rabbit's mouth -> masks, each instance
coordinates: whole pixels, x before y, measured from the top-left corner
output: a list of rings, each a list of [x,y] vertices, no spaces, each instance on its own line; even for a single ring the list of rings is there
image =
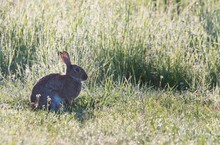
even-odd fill
[[[85,81],[89,78],[88,77],[85,73],[85,75],[82,75],[81,77],[69,76],[74,80],[79,81],[82,82],[80,81]]]
[[[82,79],[72,76],[71,76],[72,79],[76,81],[81,81],[79,82],[84,81]]]

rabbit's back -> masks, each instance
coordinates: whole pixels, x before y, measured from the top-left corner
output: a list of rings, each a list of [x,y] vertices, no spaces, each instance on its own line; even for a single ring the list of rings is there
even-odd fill
[[[42,106],[43,106],[47,107],[48,97],[51,98],[53,98],[53,96],[57,96],[58,93],[57,93],[63,85],[60,81],[61,79],[61,75],[59,74],[50,74],[40,79],[33,88],[31,96],[30,95],[30,100],[31,104],[35,106],[36,107],[42,108]]]
[[[32,93],[30,99],[31,103],[33,108],[42,108],[43,106],[48,107],[54,110],[58,110],[60,108],[60,104],[69,105],[73,99],[74,99],[80,94],[81,90],[81,81],[76,79],[74,79],[71,77],[66,75],[54,74],[50,74],[40,79],[33,88]],[[48,106],[48,98],[50,101],[50,106]]]

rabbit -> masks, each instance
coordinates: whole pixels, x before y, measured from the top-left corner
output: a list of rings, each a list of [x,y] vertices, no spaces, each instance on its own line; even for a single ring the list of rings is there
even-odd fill
[[[88,79],[88,75],[87,74],[83,68],[77,65],[71,63],[69,55],[66,51],[62,51],[64,52],[59,52],[61,57],[61,58],[66,65],[66,73],[65,75],[57,74],[59,73],[54,74],[50,74],[40,79],[35,85],[32,90],[32,92],[30,98],[30,103],[33,109],[41,109],[44,107],[49,109],[50,110],[58,111],[63,105],[66,106],[70,105],[72,101],[73,100],[80,94],[81,90],[81,81],[84,81]]]

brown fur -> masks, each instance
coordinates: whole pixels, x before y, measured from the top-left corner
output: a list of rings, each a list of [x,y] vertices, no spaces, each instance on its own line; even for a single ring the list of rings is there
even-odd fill
[[[40,79],[33,88],[32,93],[30,97],[31,106],[34,108],[41,108],[44,106],[47,108],[57,111],[61,106],[62,105],[67,105],[71,104],[71,101],[78,96],[81,90],[81,81],[85,81],[88,77],[86,73],[80,66],[74,65],[71,64],[69,56],[67,52],[63,52],[61,53],[60,54],[62,59],[66,65],[67,66],[66,73],[65,75],[55,74],[50,74]],[[50,99],[52,103],[48,103],[48,99]]]

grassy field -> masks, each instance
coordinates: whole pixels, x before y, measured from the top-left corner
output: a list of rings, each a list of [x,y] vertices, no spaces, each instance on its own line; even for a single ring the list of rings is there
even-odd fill
[[[10,1],[2,0],[0,4],[0,144],[116,144],[216,144],[220,144],[220,20],[220,1],[214,0],[205,1],[197,0],[192,1],[188,0],[119,0],[115,1],[107,0],[73,0],[51,0],[39,1],[18,0]],[[81,66],[87,71],[89,78],[83,85],[83,90],[78,98],[74,102],[70,108],[62,108],[58,114],[47,110],[33,111],[29,105],[29,97],[32,89],[37,80],[50,73],[65,73],[65,67],[58,55],[58,51],[68,51],[73,62]]]

